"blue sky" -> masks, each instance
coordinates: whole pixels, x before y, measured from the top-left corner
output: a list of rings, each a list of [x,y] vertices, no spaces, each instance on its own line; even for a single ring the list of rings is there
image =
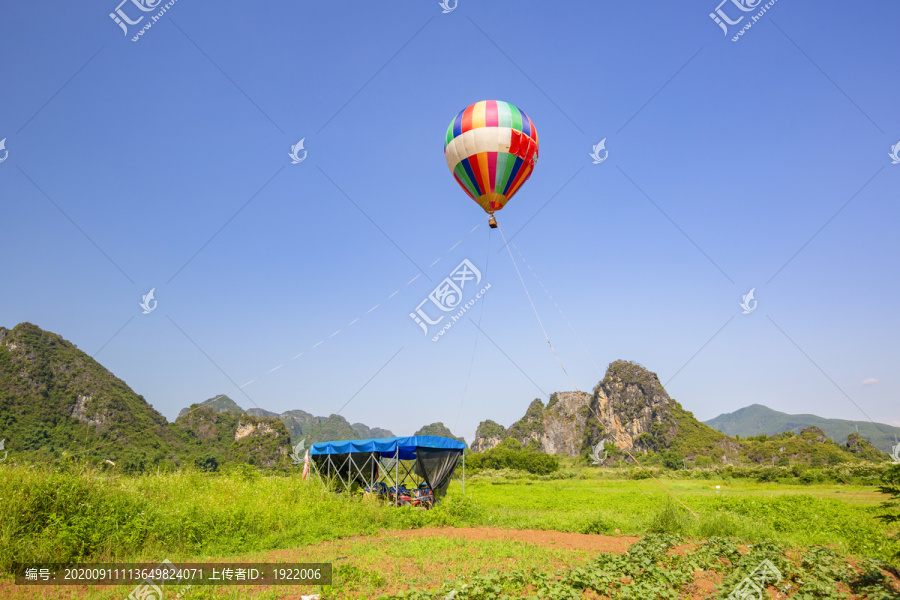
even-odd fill
[[[743,13],[730,0],[720,8],[732,20],[746,16],[725,35],[709,16],[718,3],[476,2],[462,0],[446,15],[436,1],[414,3],[200,2],[178,0],[134,43],[130,39],[151,16],[129,1],[120,8],[131,20],[147,15],[125,35],[109,16],[117,1],[35,8],[20,2],[6,7],[0,26],[1,136],[8,154],[0,166],[1,326],[28,321],[60,334],[106,366],[171,420],[186,405],[224,392],[244,407],[331,413],[403,434],[439,420],[470,440],[480,420],[512,424],[532,399],[571,389],[591,390],[613,359],[636,360],[657,373],[671,395],[702,420],[758,402],[781,411],[900,424],[896,303],[900,257],[900,168],[887,156],[900,139],[896,50],[897,3],[777,2],[734,43],[730,38],[762,8]],[[483,98],[510,101],[529,113],[540,135],[540,157],[533,175],[498,217],[534,305],[534,311],[498,231],[452,180],[441,151],[447,125],[460,109]],[[408,314],[465,258],[478,268],[490,289],[438,342],[424,335]],[[609,158],[595,165],[588,153],[604,137]],[[152,287],[157,309],[145,315],[138,303]],[[287,155],[301,138],[308,155],[297,165]],[[747,315],[738,304],[752,287],[758,305]],[[568,375],[551,353],[536,311]]]

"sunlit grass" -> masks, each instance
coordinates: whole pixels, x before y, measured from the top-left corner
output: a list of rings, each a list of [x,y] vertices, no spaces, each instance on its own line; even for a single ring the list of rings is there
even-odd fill
[[[846,552],[888,558],[895,548],[895,543],[887,538],[884,526],[874,518],[882,511],[872,497],[872,488],[847,485],[791,486],[734,479],[730,483],[683,480],[642,480],[580,479],[540,482],[501,479],[494,481],[484,480],[468,484],[467,491],[483,510],[483,517],[492,525],[516,528],[530,528],[612,534],[617,530],[623,534],[640,535],[652,530],[663,511],[683,513],[685,520],[675,531],[689,538],[703,538],[713,535],[733,536],[750,542],[766,540],[788,545],[830,544]],[[687,507],[699,516],[693,517]]]
[[[434,565],[446,564],[450,577],[480,570],[489,564],[501,569],[513,563],[553,566],[563,559],[576,562],[586,557],[576,553],[562,554],[513,542],[403,539],[385,542],[378,532],[433,526],[479,526],[641,536],[651,532],[677,533],[690,540],[725,535],[749,544],[771,541],[787,547],[830,545],[840,552],[890,561],[896,546],[884,524],[874,518],[881,512],[881,496],[872,486],[832,484],[804,485],[759,482],[751,479],[631,479],[608,471],[574,471],[557,478],[523,477],[509,473],[483,473],[467,482],[465,497],[458,483],[453,483],[447,498],[432,511],[385,506],[373,500],[326,492],[317,480],[306,482],[297,477],[265,476],[251,470],[226,474],[187,472],[129,477],[88,470],[66,473],[6,464],[0,471],[0,566],[7,571],[14,562],[156,562],[166,558],[176,563],[230,560],[235,557],[257,556],[261,562],[277,550],[313,557],[327,540],[340,540],[356,571],[346,570],[341,577],[375,590],[381,563],[390,562],[432,578]],[[233,590],[211,595],[213,587],[192,589],[190,598],[232,597]],[[340,556],[319,556],[341,568]],[[97,598],[116,597],[97,589]],[[695,518],[672,495],[698,514]]]

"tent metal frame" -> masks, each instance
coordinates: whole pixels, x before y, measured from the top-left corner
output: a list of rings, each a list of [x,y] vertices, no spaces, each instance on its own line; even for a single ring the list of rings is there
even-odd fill
[[[345,459],[339,465],[333,459],[334,454],[317,455],[326,457],[321,469],[317,461],[310,457],[310,466],[325,489],[329,489],[329,483],[334,483],[335,479],[339,481],[344,491],[351,492],[354,483],[360,484],[367,490],[372,490],[375,484],[381,482],[386,484],[390,494],[393,489],[394,505],[399,506],[399,489],[408,479],[412,479],[417,487],[426,480],[410,470],[404,462],[415,462],[399,460],[399,446],[395,452],[394,456],[388,456],[386,460],[393,461],[393,471],[381,462],[386,456],[377,452],[365,453],[348,453]],[[465,494],[465,451],[462,451],[462,478],[454,471],[451,477],[462,485],[463,494]],[[350,457],[354,454],[367,454],[366,460],[360,465]],[[339,475],[346,469],[349,475],[346,479]],[[402,465],[404,473],[401,481],[400,477],[400,469]],[[363,472],[367,470],[369,474]]]

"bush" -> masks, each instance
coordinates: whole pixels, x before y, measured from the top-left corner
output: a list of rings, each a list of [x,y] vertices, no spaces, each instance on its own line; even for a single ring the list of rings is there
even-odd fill
[[[640,467],[630,469],[629,474],[629,478],[637,480],[650,478],[654,475],[650,468]]]
[[[595,517],[589,520],[580,528],[580,532],[586,534],[612,534],[616,529],[613,523],[602,513],[598,513]]]
[[[668,470],[676,470],[685,468],[684,461],[684,456],[675,452],[667,452],[662,455],[662,463]]]
[[[777,480],[781,475],[781,470],[775,467],[768,467],[761,470],[756,479],[761,482],[773,482]]]
[[[123,472],[130,475],[135,475],[143,473],[147,468],[147,459],[146,454],[143,450],[132,449],[127,452],[121,463]]]
[[[194,463],[201,471],[208,472],[214,472],[218,470],[219,462],[217,457],[214,453],[209,452],[194,459]]]
[[[877,516],[878,519],[888,524],[893,524],[900,521],[900,492],[900,464],[894,464],[882,473],[881,484],[879,487],[880,492],[889,496],[889,499],[882,503],[881,507],[889,511]],[[896,540],[900,540],[900,533],[895,533],[892,537]],[[900,558],[900,551],[896,552],[895,557]]]
[[[711,466],[714,461],[710,457],[703,455],[695,455],[694,459],[694,463],[696,467],[701,468],[706,468]]]
[[[527,449],[522,449],[520,443],[516,439],[509,438],[501,444],[483,453],[471,453],[466,456],[466,466],[474,471],[481,469],[491,469],[495,470],[510,469],[526,472],[537,475],[547,475],[558,470],[560,465],[557,457]]]
[[[690,518],[687,512],[681,507],[670,501],[658,512],[654,516],[651,521],[648,531],[652,533],[669,533],[682,534],[686,533],[691,524]]]

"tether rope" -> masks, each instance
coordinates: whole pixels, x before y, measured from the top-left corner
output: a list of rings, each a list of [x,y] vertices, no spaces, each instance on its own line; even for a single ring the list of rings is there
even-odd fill
[[[500,231],[512,262],[525,291],[527,297],[547,342],[558,363],[573,387],[577,390],[577,386],[569,375],[554,348],[532,299],[516,262],[509,247],[509,245],[506,241],[505,235],[501,227]]]
[[[340,329],[298,354],[275,367],[237,387],[256,407],[261,408],[246,393],[243,388],[263,377],[279,369],[283,366],[322,344],[348,327],[354,324],[379,307],[419,278],[423,273],[419,273],[380,302],[358,317]],[[166,422],[152,426],[99,445],[73,452],[66,456],[72,458],[118,444],[131,438],[169,424],[166,419]],[[435,265],[454,249],[484,223],[480,221],[454,244],[431,263],[427,268],[429,269]],[[181,416],[186,416],[203,407],[199,402],[197,408],[188,411]],[[214,401],[227,395],[221,394],[205,402]],[[48,462],[52,464],[58,462],[65,457],[58,457]]]
[[[241,390],[257,380],[279,369],[294,360],[302,356],[307,352],[322,344],[329,339],[340,333],[345,329],[353,325],[388,301],[419,278],[424,274],[420,272],[411,279],[381,301],[346,325],[310,347],[275,367],[239,386]],[[460,244],[482,224],[478,223],[467,233],[429,265],[426,269],[430,269]]]
[[[531,266],[511,239],[510,243],[516,251],[522,261],[527,267],[553,304],[557,309],[565,322],[581,344],[591,362],[597,370],[602,376],[603,372],[592,356],[587,346],[567,317]]]
[[[584,394],[574,382],[569,374],[566,370],[553,346],[528,290],[517,264],[507,243],[506,247],[527,297],[547,342],[552,352],[558,363],[575,390],[579,393]],[[678,502],[696,518],[700,516],[689,507],[648,470],[651,477],[673,498]],[[593,405],[593,403],[589,403],[588,405],[600,425],[602,420]],[[640,461],[626,449],[622,450],[642,468],[644,468]],[[502,228],[500,228],[501,235],[506,243],[506,239]],[[521,252],[517,249],[517,253],[522,257]]]
[[[484,309],[484,304],[486,301],[486,297],[483,297],[479,313],[479,318],[477,326],[478,330],[475,335],[475,339],[468,373],[456,419],[454,423],[454,429],[457,428],[468,387],[471,375],[474,365],[474,360],[476,355],[478,342],[480,335],[480,330]],[[483,279],[487,278],[488,269],[489,265],[490,249],[492,237],[490,234],[491,230],[489,229],[488,241],[487,246]]]

